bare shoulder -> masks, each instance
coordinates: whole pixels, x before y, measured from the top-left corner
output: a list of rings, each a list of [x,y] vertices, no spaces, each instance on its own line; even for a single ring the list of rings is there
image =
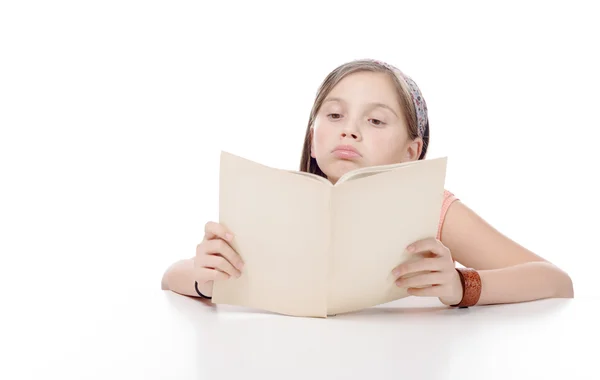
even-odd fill
[[[454,259],[464,266],[480,270],[501,268],[533,261],[547,261],[509,238],[492,226],[473,210],[459,200],[455,200],[449,207],[444,220],[440,239],[445,246],[449,248]]]

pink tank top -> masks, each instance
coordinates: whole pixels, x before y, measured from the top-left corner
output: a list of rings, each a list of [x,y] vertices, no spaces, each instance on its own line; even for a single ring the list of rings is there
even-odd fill
[[[438,226],[437,239],[441,241],[441,232],[447,211],[451,204],[458,199],[456,196],[447,190],[445,190],[443,200],[440,218]]]

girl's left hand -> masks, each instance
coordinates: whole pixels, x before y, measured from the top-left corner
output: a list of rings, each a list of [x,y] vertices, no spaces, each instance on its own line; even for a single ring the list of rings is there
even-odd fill
[[[442,244],[438,239],[431,238],[418,241],[408,246],[407,251],[412,254],[425,253],[424,257],[412,262],[408,262],[400,265],[392,271],[393,275],[397,278],[396,285],[403,288],[407,288],[408,293],[415,296],[438,297],[441,302],[446,305],[451,305],[458,304],[461,300],[463,295],[463,291],[461,282],[449,249]],[[417,272],[423,272],[425,273],[415,274]]]

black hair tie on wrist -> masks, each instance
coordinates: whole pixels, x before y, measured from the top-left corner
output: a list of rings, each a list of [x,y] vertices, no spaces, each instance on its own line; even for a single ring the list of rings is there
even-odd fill
[[[203,298],[211,300],[213,298],[208,296],[207,296],[201,293],[198,288],[198,283],[199,282],[195,281],[195,289],[199,296]]]

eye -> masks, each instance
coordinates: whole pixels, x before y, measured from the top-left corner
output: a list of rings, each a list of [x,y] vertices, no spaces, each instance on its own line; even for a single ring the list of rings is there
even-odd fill
[[[376,119],[369,119],[369,120],[373,125],[377,126],[381,126],[385,124],[383,121]]]
[[[337,113],[331,113],[326,116],[330,119],[335,119],[333,120],[339,119],[341,118],[341,114]]]

